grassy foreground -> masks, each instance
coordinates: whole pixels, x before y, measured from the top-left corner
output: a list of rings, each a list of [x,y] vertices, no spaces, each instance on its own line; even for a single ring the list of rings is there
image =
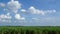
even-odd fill
[[[0,34],[60,34],[60,27],[55,27],[51,26],[53,27],[47,26],[39,26],[41,27],[37,26],[0,26]]]

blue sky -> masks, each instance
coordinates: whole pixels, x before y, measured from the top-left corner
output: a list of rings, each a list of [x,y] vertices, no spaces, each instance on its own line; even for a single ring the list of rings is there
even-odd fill
[[[60,6],[59,2],[60,4],[60,0],[0,0],[0,26],[60,26],[60,7],[58,6]]]

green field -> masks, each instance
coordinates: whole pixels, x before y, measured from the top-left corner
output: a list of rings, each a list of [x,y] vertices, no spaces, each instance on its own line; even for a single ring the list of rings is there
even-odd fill
[[[60,27],[56,26],[57,27],[49,26],[0,26],[0,34],[60,34]]]

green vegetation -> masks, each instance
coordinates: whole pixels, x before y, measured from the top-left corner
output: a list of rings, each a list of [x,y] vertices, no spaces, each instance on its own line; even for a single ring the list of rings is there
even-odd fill
[[[47,26],[39,26],[41,27],[37,26],[0,26],[0,34],[60,34],[60,27],[56,26],[56,27],[51,26],[53,27]]]

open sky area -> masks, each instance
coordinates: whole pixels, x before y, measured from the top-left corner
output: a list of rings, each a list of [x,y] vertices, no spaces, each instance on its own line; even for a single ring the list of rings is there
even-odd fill
[[[0,0],[0,26],[60,26],[60,0]]]

